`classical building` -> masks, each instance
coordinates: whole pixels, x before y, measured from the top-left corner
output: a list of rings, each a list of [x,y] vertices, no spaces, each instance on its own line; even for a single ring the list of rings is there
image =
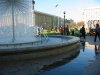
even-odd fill
[[[50,29],[61,26],[62,24],[63,26],[63,18],[53,15],[45,13],[38,11],[34,11],[35,17],[35,25],[40,26],[38,27],[48,28],[52,28]]]
[[[97,22],[98,23],[100,24],[100,6],[97,7],[93,7],[85,9],[83,13],[85,23],[85,27],[88,28],[94,28]]]

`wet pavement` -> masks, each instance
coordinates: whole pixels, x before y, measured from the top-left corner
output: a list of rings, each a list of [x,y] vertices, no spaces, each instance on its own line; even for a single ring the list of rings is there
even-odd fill
[[[86,40],[85,41],[85,42],[81,40],[80,47],[81,48],[78,48],[72,51],[73,52],[65,53],[60,55],[48,57],[39,59],[35,59],[26,61],[16,62],[17,61],[13,62],[0,62],[0,75],[100,75],[100,46],[100,42],[98,42],[94,43],[93,41],[94,37],[92,36],[88,36]]]
[[[94,58],[95,58],[93,61],[91,61],[92,63],[89,64],[86,69],[85,75],[100,75],[100,42],[99,42],[99,39],[97,39],[97,42],[94,43],[94,37],[92,36],[87,37],[86,42],[89,43],[87,44],[86,47],[89,47],[90,49],[95,49],[93,50],[95,55],[94,55]],[[90,44],[88,45],[88,44]],[[89,46],[89,45],[91,45]]]
[[[93,36],[88,36],[86,40],[84,42],[82,38],[81,39],[81,47],[79,55],[73,59],[68,63],[64,64],[64,65],[57,68],[53,69],[49,71],[44,72],[41,74],[39,75],[100,75],[100,42],[96,42],[96,43],[93,42],[94,38]]]

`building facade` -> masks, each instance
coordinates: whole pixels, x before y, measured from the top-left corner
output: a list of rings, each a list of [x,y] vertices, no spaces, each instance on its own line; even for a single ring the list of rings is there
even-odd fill
[[[34,11],[35,17],[35,25],[40,26],[38,27],[42,27],[46,29],[48,29],[46,28],[52,29],[56,27],[58,27],[62,25],[63,25],[63,18],[53,15],[41,12],[37,11]]]
[[[97,23],[100,24],[100,7],[91,7],[93,8],[88,8],[84,10],[83,14],[85,23],[85,27],[89,29],[90,28],[95,28],[95,26]]]

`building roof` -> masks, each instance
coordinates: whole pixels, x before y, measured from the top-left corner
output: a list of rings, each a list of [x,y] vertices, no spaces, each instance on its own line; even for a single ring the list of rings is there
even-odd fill
[[[90,9],[100,9],[100,6],[96,6],[94,7],[90,7],[86,8],[87,10]]]
[[[34,12],[47,15],[49,16],[53,16],[61,18],[58,16],[46,13],[40,11],[34,10]]]

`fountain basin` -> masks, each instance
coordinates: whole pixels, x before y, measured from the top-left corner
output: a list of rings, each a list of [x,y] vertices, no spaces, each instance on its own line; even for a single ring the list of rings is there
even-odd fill
[[[12,44],[6,44],[0,45],[0,61],[13,61],[20,60],[33,59],[38,58],[45,57],[53,55],[55,55],[71,51],[78,47],[79,45],[79,41],[81,40],[77,37],[71,36],[50,36],[49,35],[48,40],[44,41],[46,40],[39,41],[34,43],[35,42],[22,43],[18,44],[20,43]]]

